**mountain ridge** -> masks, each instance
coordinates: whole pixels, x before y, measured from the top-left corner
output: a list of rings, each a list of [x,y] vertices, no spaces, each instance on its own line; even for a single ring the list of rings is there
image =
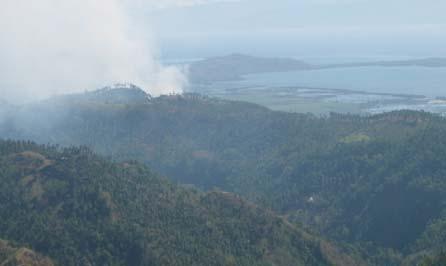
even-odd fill
[[[85,145],[115,161],[137,160],[177,182],[205,190],[216,188],[236,194],[264,208],[271,209],[291,222],[337,242],[350,245],[373,265],[399,265],[404,257],[420,253],[422,249],[433,253],[445,245],[443,232],[444,228],[445,185],[440,176],[446,167],[442,161],[446,144],[442,138],[446,131],[446,120],[437,115],[413,111],[400,111],[368,116],[333,114],[326,117],[319,117],[309,114],[296,114],[272,111],[259,105],[209,98],[194,94],[156,97],[144,104],[117,105],[112,103],[97,104],[79,101],[59,106],[43,105],[25,108],[13,113],[27,119],[9,118],[14,121],[0,125],[0,136],[5,138],[30,139],[43,143],[58,143],[64,146]],[[49,114],[59,114],[47,124]],[[380,215],[384,211],[387,217]]]
[[[65,148],[37,145],[31,142],[0,141],[0,198],[5,203],[0,206],[0,213],[3,218],[0,222],[0,229],[4,237],[32,248],[54,259],[55,265],[269,265],[332,265],[339,261],[356,261],[339,252],[327,241],[321,249],[320,240],[287,223],[281,218],[232,194],[216,191],[206,193],[191,189],[185,189],[153,174],[145,167],[135,162],[114,163],[97,156],[86,148]]]

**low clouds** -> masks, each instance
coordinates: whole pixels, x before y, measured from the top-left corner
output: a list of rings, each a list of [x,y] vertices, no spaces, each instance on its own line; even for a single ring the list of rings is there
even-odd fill
[[[175,68],[162,66],[157,60],[157,51],[150,38],[142,38],[137,25],[133,25],[126,10],[127,4],[116,0],[2,0],[0,14],[0,97],[12,100],[27,100],[47,97],[51,95],[92,89],[112,83],[126,81],[135,83],[155,95],[173,92],[179,92],[186,81],[181,72]],[[160,1],[150,1],[146,3],[155,3]],[[144,32],[149,31],[145,27]]]

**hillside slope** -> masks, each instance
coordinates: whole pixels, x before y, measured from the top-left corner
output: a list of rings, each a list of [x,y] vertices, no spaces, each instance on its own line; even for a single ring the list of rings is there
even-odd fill
[[[262,206],[270,208],[284,216],[290,221],[298,223],[327,237],[363,247],[367,251],[377,248],[394,249],[398,258],[425,251],[437,251],[446,245],[445,228],[446,193],[444,175],[446,168],[445,119],[428,113],[403,111],[365,117],[333,114],[329,117],[317,117],[307,114],[293,114],[277,112],[252,104],[219,100],[191,94],[153,98],[144,102],[109,102],[86,100],[81,95],[52,100],[21,108],[0,127],[0,135],[7,138],[32,139],[41,143],[59,143],[63,145],[85,145],[117,161],[132,159],[145,163],[155,170],[181,183],[193,185],[208,190],[216,187],[239,195]]]
[[[10,243],[6,241],[0,239],[0,266],[14,266],[18,265],[29,266],[53,266],[54,264],[50,259],[40,255],[29,249],[23,247],[21,248],[16,247]]]
[[[343,261],[353,263],[351,259],[337,252],[334,247],[311,236],[270,212],[249,203],[230,193],[216,192],[205,193],[182,188],[154,175],[139,163],[112,163],[97,156],[85,148],[68,148],[60,150],[56,147],[40,146],[27,142],[0,141],[0,217],[0,231],[4,238],[29,247],[52,258],[56,265],[325,265],[338,264]]]

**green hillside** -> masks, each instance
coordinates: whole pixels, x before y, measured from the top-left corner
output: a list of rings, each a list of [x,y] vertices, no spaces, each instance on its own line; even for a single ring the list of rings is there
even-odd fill
[[[28,142],[0,141],[0,217],[0,230],[2,237],[52,258],[56,265],[331,265],[346,262],[353,264],[352,260],[338,252],[333,245],[313,237],[272,213],[245,201],[239,197],[229,193],[215,191],[207,193],[183,188],[153,174],[145,167],[135,162],[113,163],[95,155],[86,148],[59,148],[52,146],[41,146]]]
[[[0,239],[0,266],[14,266],[18,265],[25,266],[54,266],[53,262],[48,258],[36,253],[32,250],[23,247],[19,248],[8,242]]]
[[[360,116],[332,114],[328,117],[317,117],[310,114],[294,114],[272,111],[253,104],[220,100],[193,94],[160,97],[136,102],[114,100],[110,102],[78,96],[55,99],[21,108],[2,124],[0,135],[6,138],[30,139],[43,143],[56,143],[64,145],[85,145],[116,161],[137,160],[175,181],[207,190],[216,188],[236,194],[263,207],[271,209],[285,217],[287,221],[301,225],[315,233],[343,243],[364,256],[373,264],[397,265],[405,258],[418,254],[439,252],[446,244],[445,226],[446,214],[445,150],[446,122],[444,118],[424,112],[402,111],[364,117]]]

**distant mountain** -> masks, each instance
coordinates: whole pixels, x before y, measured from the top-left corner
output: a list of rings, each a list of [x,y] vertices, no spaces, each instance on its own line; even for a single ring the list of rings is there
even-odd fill
[[[306,62],[289,58],[265,58],[239,54],[234,54],[226,56],[210,58],[191,63],[189,67],[189,78],[192,83],[205,83],[221,81],[232,81],[241,80],[245,74],[253,74],[275,72],[300,71],[305,71],[323,69],[374,66],[382,66],[386,67],[405,66],[440,67],[446,67],[446,58],[430,58],[411,60],[382,61],[334,64],[310,64]]]
[[[155,175],[142,165],[134,162],[113,163],[95,155],[86,148],[71,148],[59,149],[53,146],[39,146],[29,142],[0,141],[0,218],[0,230],[2,237],[33,249],[54,259],[55,265],[201,265],[205,266],[222,265],[279,265],[359,265],[353,259],[340,253],[333,245],[310,235],[273,213],[244,200],[234,194],[216,191],[207,193],[183,188]],[[11,248],[6,242],[0,241],[0,262],[7,261],[0,265],[23,265],[52,266],[51,262],[30,250]]]
[[[277,72],[299,70],[308,70],[312,68],[312,66],[302,61],[285,58],[263,58],[239,54],[232,54],[232,55],[210,58],[190,64],[189,69],[189,77],[192,83],[202,83],[216,81],[237,80],[241,79],[243,75],[270,72]]]

